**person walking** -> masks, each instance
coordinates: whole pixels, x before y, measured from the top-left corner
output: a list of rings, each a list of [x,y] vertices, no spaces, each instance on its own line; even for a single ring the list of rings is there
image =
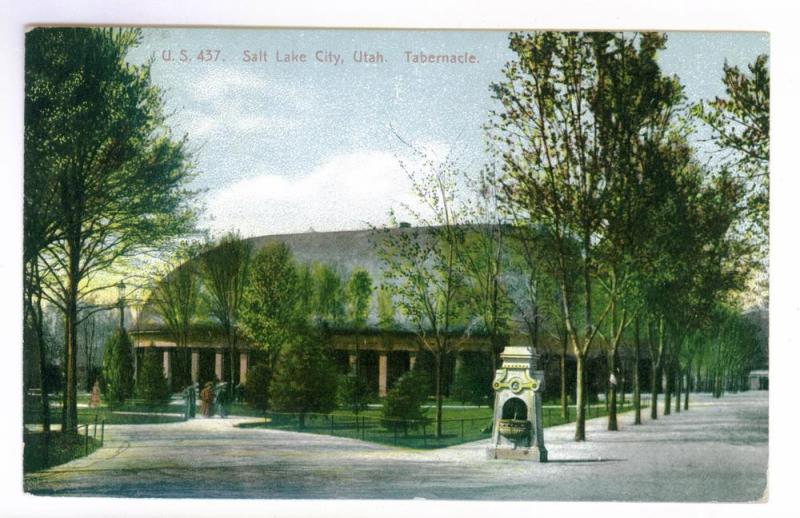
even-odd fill
[[[213,399],[212,382],[207,382],[204,387],[200,394],[201,402],[201,412],[204,418],[208,418],[211,414]]]

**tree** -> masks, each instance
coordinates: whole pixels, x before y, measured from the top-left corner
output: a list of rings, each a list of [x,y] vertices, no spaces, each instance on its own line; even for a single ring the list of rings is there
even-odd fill
[[[269,244],[258,252],[253,258],[249,274],[249,281],[243,295],[241,315],[242,328],[251,341],[257,344],[267,352],[267,367],[271,370],[275,368],[276,361],[284,346],[290,341],[301,325],[300,320],[303,316],[298,314],[298,274],[288,245],[277,242]]]
[[[585,388],[583,382],[586,357],[598,333],[614,309],[615,295],[598,301],[593,293],[604,272],[613,271],[613,264],[604,261],[618,199],[623,196],[626,183],[635,177],[637,171],[616,160],[633,149],[632,143],[651,118],[662,116],[663,105],[673,96],[674,83],[661,77],[654,55],[664,46],[665,37],[656,34],[568,33],[539,32],[530,34],[511,33],[510,46],[517,57],[504,67],[504,80],[491,85],[499,107],[491,116],[488,134],[501,161],[504,205],[517,221],[543,228],[553,246],[554,257],[550,274],[557,281],[565,328],[576,360],[577,406],[575,440],[585,440]],[[569,276],[576,264],[580,273],[579,290],[571,289]],[[579,302],[581,317],[572,312]],[[622,317],[616,325],[623,326],[628,319]]]
[[[748,73],[734,66],[724,65],[723,83],[725,87],[726,97],[717,97],[711,101],[698,103],[693,110],[709,127],[718,151],[722,156],[723,165],[739,173],[749,193],[744,199],[748,208],[748,214],[758,227],[761,239],[767,239],[769,211],[769,175],[770,81],[767,55],[759,55],[753,63],[748,65]]]
[[[486,380],[487,387],[491,382],[493,372],[497,369],[499,356],[505,344],[512,306],[504,280],[504,274],[509,262],[506,243],[507,228],[498,209],[499,182],[495,170],[487,166],[475,179],[465,178],[472,197],[467,207],[468,219],[466,223],[468,227],[460,257],[463,263],[465,286],[468,291],[466,298],[469,313],[478,321],[474,322],[489,338],[491,349],[490,364],[492,371]],[[536,348],[537,328],[532,335],[532,345]]]
[[[207,291],[210,312],[220,325],[229,353],[229,389],[235,387],[235,360],[241,303],[246,284],[251,257],[251,244],[234,233],[229,233],[222,237],[215,245],[211,245],[200,257],[204,281],[204,286]]]
[[[142,399],[149,404],[156,404],[163,403],[169,400],[170,396],[170,389],[167,378],[164,376],[162,358],[157,349],[153,348],[148,348],[144,353],[141,365],[138,374],[136,384],[136,393],[137,397]]]
[[[196,315],[200,285],[198,268],[195,250],[189,246],[179,248],[172,260],[166,261],[166,265],[160,278],[154,282],[150,302],[165,324],[176,346],[176,351],[182,352],[182,362],[185,367],[189,365],[189,336],[193,321]],[[181,379],[180,384],[187,384],[191,380]],[[185,369],[178,369],[178,372],[185,372]]]
[[[133,345],[125,329],[119,329],[107,339],[104,347],[103,366],[103,372],[105,391],[104,395],[110,406],[116,404],[120,404],[133,395],[134,387],[133,350]]]
[[[343,286],[340,274],[330,266],[324,263],[314,262],[311,268],[314,290],[314,304],[316,316],[316,324],[322,326],[338,326],[343,324],[346,293]]]
[[[270,403],[276,411],[299,413],[300,427],[304,426],[306,414],[310,412],[328,413],[336,407],[337,375],[335,366],[330,357],[327,345],[323,343],[321,336],[313,334],[308,330],[299,332],[291,342],[281,351],[270,385]]]
[[[396,325],[395,318],[395,309],[391,291],[383,286],[380,286],[377,291],[376,302],[377,307],[378,325],[379,329],[386,331],[394,329]]]
[[[99,276],[125,258],[147,249],[155,249],[168,240],[187,231],[193,224],[193,213],[187,204],[192,194],[185,187],[190,178],[185,141],[174,139],[165,123],[161,93],[150,81],[150,63],[137,67],[125,62],[126,53],[140,42],[140,31],[131,29],[38,28],[26,33],[26,38],[25,180],[46,178],[49,216],[44,222],[48,242],[39,255],[40,280],[45,287],[41,295],[65,314],[65,366],[66,384],[62,429],[74,433],[77,427],[77,327],[80,322],[78,309],[83,297],[107,288]]]
[[[356,373],[350,373],[342,377],[339,383],[339,400],[342,406],[351,410],[357,415],[359,412],[367,409],[369,398],[369,388],[365,380]]]
[[[465,302],[463,294],[464,276],[459,258],[464,242],[463,213],[456,198],[456,181],[460,176],[454,162],[448,157],[440,160],[414,148],[421,158],[420,166],[414,168],[402,163],[418,200],[430,216],[406,207],[420,224],[415,228],[382,229],[378,235],[378,256],[385,265],[383,286],[393,294],[401,311],[407,318],[423,348],[431,352],[435,366],[436,408],[436,434],[441,437],[444,371],[445,361],[460,345],[465,329],[462,312]],[[396,226],[395,215],[391,214],[392,223]]]
[[[349,278],[346,291],[347,291],[349,303],[348,308],[348,317],[351,325],[354,329],[359,330],[363,329],[366,325],[369,313],[371,296],[373,289],[372,280],[369,274],[366,270],[358,268],[352,271]]]
[[[485,353],[461,353],[461,362],[457,364],[454,383],[451,390],[451,395],[463,403],[470,403],[478,406],[488,404],[494,394],[491,383],[494,373],[492,369],[492,364]]]
[[[268,409],[268,401],[269,388],[271,377],[271,369],[264,363],[258,363],[251,366],[247,372],[247,379],[244,389],[244,396],[247,403],[260,410],[265,411]]]
[[[424,388],[427,384],[422,378],[422,374],[416,370],[411,370],[400,377],[393,388],[388,392],[382,410],[382,418],[381,423],[383,427],[392,430],[402,430],[406,435],[409,427],[416,428],[428,420],[422,407],[427,395]]]

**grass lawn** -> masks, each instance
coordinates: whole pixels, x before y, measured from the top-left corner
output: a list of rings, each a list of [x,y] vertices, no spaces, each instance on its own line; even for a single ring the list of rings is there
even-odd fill
[[[388,427],[381,422],[380,409],[371,408],[361,412],[357,415],[348,410],[337,410],[330,414],[307,414],[303,426],[296,414],[268,412],[266,416],[262,413],[254,414],[264,419],[239,425],[243,427],[260,427],[272,429],[323,434],[354,438],[379,443],[419,449],[426,449],[446,447],[489,437],[492,414],[492,408],[443,408],[442,436],[437,438],[435,434],[435,409],[429,409],[427,413],[428,421],[416,425]],[[574,421],[575,417],[575,407],[571,406],[569,418],[563,418],[558,408],[543,408],[543,427],[554,426]],[[589,407],[586,418],[602,417],[608,414],[603,403]],[[619,407],[620,413],[631,410],[632,406]]]
[[[62,434],[58,432],[50,433],[49,455],[45,456],[45,434],[41,432],[33,432],[25,431],[24,436],[24,456],[23,469],[25,473],[44,469],[65,463],[76,458],[84,456],[87,446],[86,437],[82,434]],[[88,442],[88,453],[92,453],[99,447],[100,441],[91,436],[93,431],[90,426]]]

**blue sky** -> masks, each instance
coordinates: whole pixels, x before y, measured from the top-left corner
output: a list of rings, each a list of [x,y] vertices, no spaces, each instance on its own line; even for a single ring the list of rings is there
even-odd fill
[[[488,85],[499,78],[503,64],[513,57],[507,46],[506,31],[421,31],[241,29],[145,29],[142,45],[131,53],[130,60],[136,63],[154,55],[153,80],[164,89],[169,124],[177,134],[188,134],[196,165],[195,187],[205,190],[201,198],[207,208],[204,223],[216,232],[237,228],[245,235],[365,228],[368,223],[383,224],[389,208],[414,201],[398,159],[408,159],[408,149],[394,134],[435,153],[457,148],[462,167],[478,169],[484,148],[482,126],[492,105]],[[703,33],[669,32],[668,48],[659,56],[664,72],[680,76],[691,101],[723,94],[720,79],[723,61],[742,66],[770,50],[766,33]],[[473,54],[478,62],[473,64],[407,64],[404,52]],[[385,62],[376,64],[353,63],[355,51],[381,52]],[[276,63],[275,53],[306,53],[306,63]],[[315,61],[316,51],[340,55],[344,63],[337,65]],[[268,62],[243,62],[244,51],[265,51]],[[197,54],[203,49],[219,49],[216,61],[198,61]],[[179,62],[182,48],[191,62]],[[170,51],[173,61],[164,61],[165,51]]]

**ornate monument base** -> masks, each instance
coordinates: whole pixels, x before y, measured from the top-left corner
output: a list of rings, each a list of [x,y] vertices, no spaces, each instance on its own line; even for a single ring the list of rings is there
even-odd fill
[[[492,432],[492,445],[487,452],[488,459],[527,459],[547,462],[547,451],[544,444],[541,399],[541,392],[544,388],[544,372],[534,370],[538,359],[536,353],[528,346],[515,345],[505,348],[501,355],[502,363],[501,368],[497,370],[493,384],[495,392],[494,418]]]

